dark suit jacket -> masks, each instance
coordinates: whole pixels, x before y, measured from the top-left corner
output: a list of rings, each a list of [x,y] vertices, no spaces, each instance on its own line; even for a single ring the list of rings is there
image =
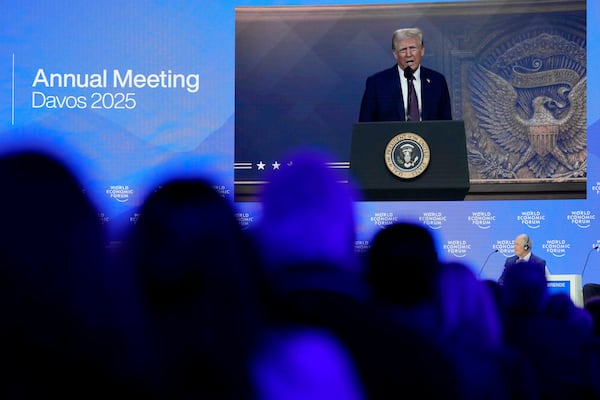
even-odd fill
[[[388,121],[402,121],[406,120],[398,68],[395,64],[393,67],[377,73],[367,78],[365,89],[362,99],[359,118],[359,122]],[[420,66],[422,120],[451,120],[452,116],[450,96],[446,80],[442,73]]]
[[[539,257],[532,253],[528,262],[522,263],[525,265],[518,265],[517,261],[519,257],[515,255],[507,258],[504,265],[504,269],[499,279],[498,278],[498,283],[502,285],[504,284],[504,279],[508,270],[512,268],[518,267],[535,268],[540,268],[545,274],[546,268],[546,262],[543,258]]]

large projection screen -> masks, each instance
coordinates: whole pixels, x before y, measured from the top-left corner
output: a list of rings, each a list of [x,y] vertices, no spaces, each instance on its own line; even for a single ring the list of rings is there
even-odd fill
[[[465,201],[409,201],[357,202],[357,252],[367,249],[375,232],[393,222],[409,219],[427,226],[435,233],[441,259],[465,261],[483,278],[498,278],[506,256],[512,255],[512,239],[521,232],[532,237],[534,252],[547,259],[551,274],[580,274],[587,263],[581,283],[600,282],[600,256],[593,246],[600,244],[597,215],[600,211],[599,143],[600,97],[598,89],[598,27],[592,23],[600,18],[598,2],[541,0],[441,1],[257,1],[205,2],[140,0],[89,2],[24,0],[2,4],[0,54],[0,154],[31,145],[49,150],[72,164],[86,191],[93,198],[114,241],[119,242],[123,230],[135,222],[144,197],[164,181],[175,176],[209,176],[218,190],[235,205],[241,225],[250,230],[262,213],[256,195],[264,180],[263,168],[287,167],[281,153],[292,147],[313,143],[329,149],[337,158],[336,168],[349,169],[350,140],[366,76],[394,65],[390,45],[392,31],[403,26],[419,26],[424,30],[426,51],[423,64],[443,72],[449,81],[454,118],[465,121],[471,189]],[[499,139],[498,120],[490,117],[498,103],[506,108],[506,97],[491,94],[512,89],[518,96],[520,121],[534,121],[536,98],[548,97],[553,119],[548,125],[557,132],[556,146],[531,141],[513,152],[510,136]]]

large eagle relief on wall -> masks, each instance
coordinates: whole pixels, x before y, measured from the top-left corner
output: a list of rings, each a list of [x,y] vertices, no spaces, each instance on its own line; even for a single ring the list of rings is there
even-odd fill
[[[470,176],[472,180],[509,181],[516,182],[581,180],[587,176],[587,153],[586,114],[587,92],[585,32],[585,24],[579,36],[572,28],[540,26],[533,24],[495,39],[494,46],[483,49],[473,59],[468,69],[468,83],[463,93],[468,104],[465,109]]]

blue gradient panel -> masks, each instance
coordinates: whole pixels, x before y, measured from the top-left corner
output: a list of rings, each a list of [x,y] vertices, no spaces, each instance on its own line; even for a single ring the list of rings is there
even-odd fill
[[[80,177],[86,190],[98,205],[104,219],[117,237],[119,228],[135,221],[137,210],[146,195],[165,179],[176,176],[208,176],[224,195],[233,201],[234,188],[236,39],[235,7],[328,5],[331,1],[122,1],[82,2],[62,0],[42,2],[28,0],[2,3],[0,17],[0,152],[33,145],[50,150],[69,162]],[[437,237],[441,259],[465,261],[484,278],[498,278],[506,256],[512,255],[512,241],[520,232],[532,236],[534,252],[547,260],[550,271],[555,274],[580,274],[589,254],[583,282],[600,282],[600,253],[591,250],[600,240],[598,215],[600,211],[599,138],[600,123],[599,46],[599,7],[597,2],[587,1],[587,70],[588,121],[587,196],[585,200],[535,200],[440,202],[362,202],[356,204],[358,223],[357,249],[366,249],[374,233],[389,223],[401,220],[415,220],[429,226]],[[236,203],[241,223],[249,229],[261,217],[258,203]],[[335,5],[410,3],[394,1],[335,1]],[[80,82],[72,85],[57,81],[69,74],[79,76]],[[359,88],[365,83],[362,79],[348,87]]]

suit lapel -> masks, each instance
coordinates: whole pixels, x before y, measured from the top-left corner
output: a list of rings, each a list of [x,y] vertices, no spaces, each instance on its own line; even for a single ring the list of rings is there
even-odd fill
[[[392,95],[392,99],[396,105],[396,109],[398,117],[398,120],[402,121],[406,120],[401,86],[400,77],[397,64],[393,66],[390,70],[390,90],[393,90]]]
[[[430,118],[428,111],[431,107],[427,100],[431,98],[430,94],[431,86],[431,80],[429,72],[425,67],[421,66],[421,106],[422,120],[426,120]]]

